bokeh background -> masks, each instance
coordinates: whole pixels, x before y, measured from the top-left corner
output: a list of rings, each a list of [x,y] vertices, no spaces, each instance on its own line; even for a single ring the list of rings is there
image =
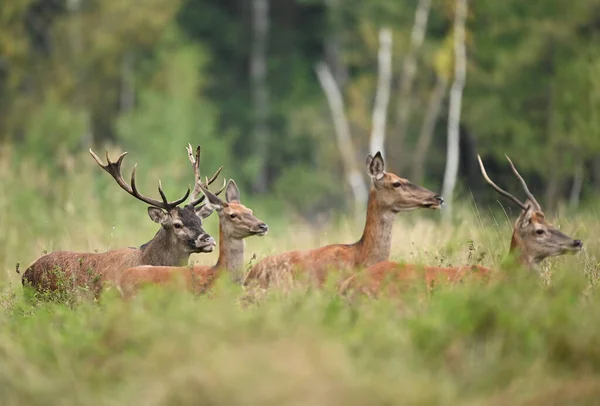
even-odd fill
[[[600,0],[20,0],[0,0],[0,405],[349,405],[597,405],[600,398],[600,133]],[[114,288],[105,292],[98,304],[67,294],[36,301],[24,294],[18,272],[44,253],[60,249],[90,252],[144,244],[160,227],[148,219],[145,205],[124,193],[87,153],[90,146],[101,156],[129,151],[123,165],[125,178],[136,161],[139,191],[156,198],[159,178],[171,201],[182,195],[194,178],[184,147],[202,145],[202,173],[209,176],[223,164],[223,177],[237,180],[243,203],[271,227],[267,236],[246,238],[246,267],[267,255],[358,240],[364,224],[365,156],[383,145],[387,169],[442,194],[449,204],[440,212],[420,210],[395,216],[391,260],[442,266],[481,264],[500,273],[499,283],[439,285],[430,290],[418,282],[401,297],[350,301],[338,297],[335,282],[318,291],[300,285],[288,292],[274,289],[254,298],[222,276],[210,294],[197,297],[175,289],[149,287],[131,302],[123,303]],[[522,199],[524,195],[504,156],[511,156],[545,210],[546,218],[568,235],[585,241],[581,253],[548,259],[538,275],[516,267],[507,257],[513,223],[520,209],[495,193],[483,180],[475,159],[481,153],[492,179]],[[215,264],[216,253],[191,255],[191,263]],[[214,214],[204,221],[207,232],[218,237],[218,218]]]
[[[375,137],[384,134],[387,169],[445,195],[450,208],[461,205],[499,208],[495,195],[482,180],[475,155],[482,154],[492,178],[515,194],[521,193],[503,155],[510,155],[547,211],[572,213],[593,206],[600,189],[600,0],[526,2],[515,0],[469,2],[460,42],[466,52],[463,87],[457,81],[457,7],[461,2],[446,0],[393,1],[389,0],[155,0],[142,2],[82,0],[3,0],[0,6],[0,166],[0,258],[11,275],[16,262],[29,262],[46,249],[106,249],[118,244],[137,245],[150,238],[154,225],[146,220],[142,205],[122,192],[86,153],[91,146],[101,155],[108,148],[113,157],[126,150],[125,173],[138,161],[138,179],[147,194],[156,193],[156,182],[161,178],[171,199],[182,194],[192,178],[184,147],[189,143],[203,146],[203,175],[224,164],[226,178],[234,178],[254,207],[262,208],[267,221],[318,229],[344,218],[365,200],[361,192],[368,184],[362,165]],[[458,152],[453,151],[457,170],[448,169],[448,138],[456,127]],[[454,127],[449,119],[453,87],[463,98]],[[444,184],[456,178],[454,190]]]

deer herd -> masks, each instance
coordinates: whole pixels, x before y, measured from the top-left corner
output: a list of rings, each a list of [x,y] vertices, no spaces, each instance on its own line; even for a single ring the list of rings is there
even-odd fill
[[[168,201],[159,180],[158,189],[160,200],[144,196],[137,190],[135,177],[137,164],[133,168],[129,184],[121,175],[121,166],[126,153],[121,154],[114,163],[106,152],[106,164],[90,149],[91,156],[101,168],[111,175],[118,185],[130,195],[147,204],[149,217],[161,226],[153,239],[137,248],[123,248],[101,253],[85,253],[66,251],[56,251],[40,257],[27,268],[21,282],[39,292],[51,292],[80,287],[88,287],[97,299],[106,286],[114,286],[124,299],[131,299],[143,286],[168,284],[177,281],[182,282],[187,290],[199,294],[207,292],[225,270],[233,280],[245,288],[257,287],[263,289],[304,278],[319,287],[331,278],[337,282],[339,294],[348,297],[351,293],[372,296],[398,293],[416,281],[424,282],[428,288],[439,282],[457,283],[468,277],[486,280],[496,272],[479,265],[443,268],[389,261],[394,218],[397,213],[418,209],[440,209],[443,203],[442,196],[385,170],[384,160],[380,153],[366,157],[366,171],[371,180],[364,231],[360,239],[352,244],[335,244],[309,250],[288,252],[263,258],[244,275],[244,239],[251,236],[265,236],[269,226],[254,215],[252,210],[241,203],[240,191],[232,178],[213,194],[209,189],[221,172],[222,166],[209,178],[200,176],[200,146],[194,152],[188,143],[187,151],[194,175],[194,187],[177,200]],[[479,156],[479,165],[484,178],[498,193],[520,206],[521,212],[514,224],[510,252],[524,268],[536,271],[544,258],[580,251],[583,243],[564,234],[546,221],[543,211],[511,160],[507,158],[513,172],[523,187],[527,199],[523,202],[498,186],[489,177]],[[216,246],[215,240],[203,228],[203,222],[215,210],[219,219],[219,256],[215,266],[187,266],[190,254],[212,252]],[[225,191],[224,198],[218,197]]]

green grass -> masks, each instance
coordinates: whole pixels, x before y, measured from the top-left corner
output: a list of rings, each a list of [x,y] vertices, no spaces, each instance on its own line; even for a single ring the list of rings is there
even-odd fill
[[[4,271],[0,293],[0,404],[5,405],[239,405],[537,405],[596,404],[600,396],[600,300],[597,284],[600,273],[599,213],[563,213],[557,221],[565,233],[584,240],[587,248],[577,255],[550,259],[543,279],[509,269],[513,276],[506,281],[485,286],[465,284],[438,288],[431,295],[419,286],[401,298],[348,302],[336,296],[332,288],[321,291],[298,289],[285,293],[272,291],[257,304],[245,304],[240,291],[223,277],[210,297],[196,297],[170,289],[149,288],[130,303],[123,303],[111,290],[100,303],[55,301],[41,302],[23,294],[14,266],[20,261],[22,270],[45,250],[64,249],[93,250],[140,244],[151,238],[158,227],[147,218],[144,205],[134,201],[112,184],[86,157],[79,157],[66,181],[51,182],[52,177],[30,163],[1,160],[0,187],[7,192],[0,196],[0,262]],[[510,222],[504,217],[493,218],[484,206],[463,209],[452,225],[437,221],[438,213],[409,213],[397,215],[392,258],[437,265],[476,263],[498,268],[505,257],[510,237]],[[273,210],[245,201],[272,229],[266,237],[248,239],[246,260],[299,247],[313,247],[330,242],[349,242],[359,237],[361,225],[349,221],[315,231]],[[144,172],[141,187],[148,190],[157,175]],[[193,262],[214,263],[216,255],[194,255]],[[207,229],[216,235],[217,216],[207,219]]]

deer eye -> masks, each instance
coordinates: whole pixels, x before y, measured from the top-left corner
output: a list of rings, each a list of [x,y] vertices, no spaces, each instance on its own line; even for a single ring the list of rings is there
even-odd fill
[[[536,232],[537,235],[541,235],[544,234],[545,231],[542,229],[537,229]]]
[[[237,214],[233,213],[229,215],[231,219],[237,218],[238,217]]]
[[[184,226],[180,223],[175,223],[174,222],[173,227],[177,229],[180,229]]]
[[[393,186],[393,187],[397,188],[401,186],[401,182],[397,181],[392,184]]]

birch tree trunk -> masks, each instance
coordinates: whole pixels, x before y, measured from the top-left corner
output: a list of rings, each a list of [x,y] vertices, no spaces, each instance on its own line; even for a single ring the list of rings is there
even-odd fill
[[[409,51],[404,60],[400,86],[400,92],[397,103],[397,117],[394,132],[396,137],[395,142],[399,147],[401,156],[407,157],[405,149],[406,137],[406,133],[412,104],[410,98],[416,73],[417,62],[416,64],[417,54],[424,41],[431,5],[431,0],[419,0],[415,14],[415,19],[411,34],[411,38]],[[406,167],[404,159],[400,159],[400,171]]]
[[[253,130],[254,138],[254,152],[258,166],[257,175],[253,185],[254,191],[261,193],[265,192],[267,188],[267,165],[266,161],[269,137],[269,129],[268,120],[270,111],[269,106],[269,96],[267,82],[267,47],[269,24],[269,0],[252,0],[252,29],[253,27],[250,68],[250,72],[254,126]]]
[[[347,180],[353,193],[355,213],[363,207],[367,200],[368,192],[363,178],[360,172],[352,142],[350,128],[345,113],[345,109],[341,92],[329,67],[324,63],[318,63],[315,69],[321,86],[326,96],[333,120],[337,144],[341,155]]]
[[[387,113],[389,103],[392,77],[392,33],[390,29],[386,28],[382,28],[379,32],[378,71],[378,80],[372,119],[372,130],[370,138],[370,151],[373,155],[379,151],[385,159],[385,137]]]
[[[576,209],[579,207],[584,178],[584,168],[583,161],[580,160],[576,165],[574,173],[573,182],[570,194],[569,205],[571,209]]]
[[[592,160],[592,175],[594,179],[593,181],[593,185],[596,192],[600,192],[600,157],[597,157]]]
[[[466,78],[466,57],[465,34],[465,28],[467,13],[467,0],[456,0],[454,28],[454,54],[455,66],[454,79],[450,93],[447,148],[447,155],[443,187],[443,197],[446,199],[447,205],[446,215],[451,215],[453,194],[455,188],[459,166],[459,129],[462,99],[462,94]]]
[[[446,79],[438,75],[435,87],[430,97],[426,113],[421,127],[413,157],[411,180],[417,184],[421,184],[424,178],[426,160],[433,137],[435,129],[441,110],[442,105],[448,86]]]

